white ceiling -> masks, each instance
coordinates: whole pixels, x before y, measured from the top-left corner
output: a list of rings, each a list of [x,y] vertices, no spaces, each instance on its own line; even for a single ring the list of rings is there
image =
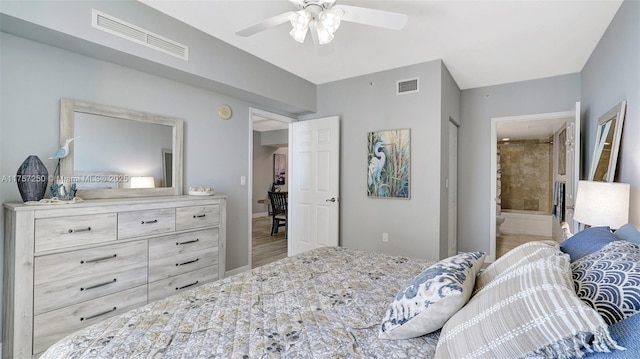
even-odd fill
[[[366,7],[408,14],[408,25],[398,32],[364,25],[342,22],[329,49],[324,49],[319,53],[308,37],[304,44],[297,43],[288,35],[291,26],[287,23],[246,38],[235,35],[235,32],[269,17],[296,9],[288,0],[172,0],[139,0],[150,6],[247,52],[316,84],[324,83],[437,59],[442,59],[461,89],[471,88],[580,72],[623,0],[547,0],[455,1],[449,0],[337,1],[341,4]]]
[[[288,129],[288,123],[283,122],[262,117],[260,116],[254,115],[252,116],[253,124],[253,131],[264,132],[278,130]]]
[[[518,121],[505,121],[497,122],[496,129],[497,137],[498,141],[503,140],[508,137],[509,141],[526,140],[549,140],[565,123],[567,119],[561,118],[559,119],[542,119]]]

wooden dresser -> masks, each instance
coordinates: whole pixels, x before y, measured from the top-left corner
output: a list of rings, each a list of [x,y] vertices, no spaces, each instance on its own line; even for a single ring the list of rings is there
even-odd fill
[[[3,358],[27,358],[36,357],[53,343],[74,331],[106,318],[183,290],[222,278],[225,270],[226,218],[226,196],[175,196],[126,199],[90,200],[75,204],[39,205],[5,204],[3,328]]]

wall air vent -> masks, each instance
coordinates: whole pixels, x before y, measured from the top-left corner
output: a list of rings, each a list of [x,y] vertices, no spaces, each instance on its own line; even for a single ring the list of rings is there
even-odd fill
[[[112,16],[92,8],[92,27],[143,45],[188,61],[189,57],[189,48],[186,46],[177,42],[166,38]]]
[[[416,77],[411,79],[401,80],[397,82],[397,95],[400,95],[412,93],[419,92],[419,78]]]

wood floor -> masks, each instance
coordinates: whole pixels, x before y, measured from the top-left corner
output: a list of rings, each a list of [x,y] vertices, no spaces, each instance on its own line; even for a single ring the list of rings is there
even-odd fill
[[[496,239],[496,254],[497,258],[503,255],[510,250],[520,245],[530,241],[549,240],[553,240],[552,237],[539,236],[522,234],[508,233],[501,233]]]
[[[252,223],[252,268],[256,268],[265,264],[270,263],[279,259],[287,257],[287,241],[285,238],[285,233],[284,228],[280,228],[278,233],[273,236],[270,235],[272,222],[271,217],[264,216],[262,217],[253,218]]]
[[[287,257],[287,241],[284,235],[284,229],[280,227],[278,235],[270,236],[271,226],[271,217],[265,216],[261,217],[253,218],[252,223],[253,228],[252,235],[252,268],[254,268]],[[496,254],[498,258],[517,246],[530,241],[545,240],[553,239],[552,237],[538,236],[522,234],[507,233],[503,233],[496,238]]]

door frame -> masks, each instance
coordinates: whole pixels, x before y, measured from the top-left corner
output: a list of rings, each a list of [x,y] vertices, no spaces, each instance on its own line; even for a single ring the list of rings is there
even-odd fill
[[[489,207],[490,221],[489,225],[490,233],[490,252],[486,262],[492,262],[496,260],[496,214],[497,192],[496,184],[497,182],[497,126],[498,122],[514,122],[521,121],[544,120],[554,119],[575,118],[575,110],[569,111],[547,113],[543,113],[527,115],[512,116],[491,118],[491,136],[490,145],[491,149],[490,156],[490,196]],[[577,172],[576,176],[581,175]]]
[[[254,115],[289,124],[299,121],[297,120],[299,119],[278,114],[252,107],[249,107],[249,122],[248,165],[248,176],[246,184],[248,186],[247,190],[248,196],[248,210],[247,214],[248,222],[248,236],[247,240],[248,246],[248,256],[247,267],[241,267],[229,274],[228,275],[236,274],[247,270],[251,270],[252,266],[252,223],[253,215],[252,211],[253,201],[253,195],[252,191],[253,185],[253,119]],[[290,172],[287,174],[289,182],[293,179],[294,174]],[[289,150],[287,156],[290,158]]]
[[[448,129],[449,135],[449,155],[448,162],[449,170],[447,176],[448,208],[448,227],[447,250],[447,255],[450,256],[457,254],[458,248],[458,233],[457,229],[458,221],[458,174],[459,152],[459,131],[460,125],[457,121],[450,117]],[[451,143],[452,138],[455,138],[455,161],[453,161],[451,150],[453,148]],[[455,250],[452,251],[452,241],[455,241]],[[452,137],[452,132],[455,132],[455,137]],[[456,209],[452,212],[452,206]]]

